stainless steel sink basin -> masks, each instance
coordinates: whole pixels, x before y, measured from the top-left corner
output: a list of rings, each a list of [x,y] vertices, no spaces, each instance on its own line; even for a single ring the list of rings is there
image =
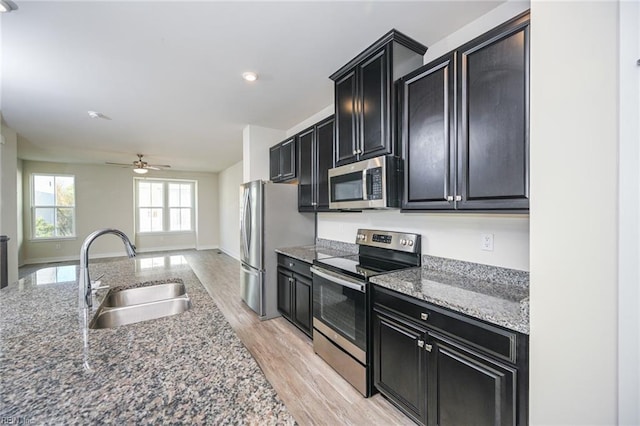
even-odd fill
[[[185,295],[180,297],[167,299],[134,305],[118,307],[109,307],[101,306],[92,320],[89,327],[93,329],[110,328],[164,317],[179,314],[191,308],[191,302],[188,296]]]
[[[164,284],[158,284],[144,287],[132,288],[114,292],[114,291],[109,292],[105,298],[102,305],[104,307],[122,307],[135,305],[180,297],[186,294],[186,290],[184,284],[180,283],[166,283]]]
[[[111,290],[106,296],[90,323],[89,327],[93,329],[110,328],[179,314],[191,308],[191,302],[183,283],[175,282],[145,286],[117,291]]]

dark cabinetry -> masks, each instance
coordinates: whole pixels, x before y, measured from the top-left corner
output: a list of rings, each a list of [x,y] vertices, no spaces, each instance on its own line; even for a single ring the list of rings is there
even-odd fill
[[[298,134],[298,205],[299,211],[329,211],[328,179],[328,170],[333,167],[334,116],[332,116],[318,123],[312,127]]]
[[[271,147],[270,150],[270,180],[273,182],[285,182],[296,178],[296,139],[293,137]]]
[[[422,57],[426,51],[426,47],[396,31],[392,30],[330,77],[335,83],[335,103],[336,121],[335,162],[337,166],[368,158],[389,154],[396,154],[395,121],[395,90],[394,81],[402,75],[422,65]]]
[[[277,272],[278,294],[278,310],[283,316],[299,328],[310,337],[312,336],[312,282],[309,264],[278,253],[278,268]]]
[[[528,395],[528,340],[527,336],[490,325],[374,285],[373,336],[374,381],[376,388],[417,423],[425,425],[526,425],[528,421],[527,399]]]
[[[403,152],[405,160],[404,209],[417,209],[528,210],[529,203],[529,15],[525,14],[491,31],[400,79],[401,128]]]

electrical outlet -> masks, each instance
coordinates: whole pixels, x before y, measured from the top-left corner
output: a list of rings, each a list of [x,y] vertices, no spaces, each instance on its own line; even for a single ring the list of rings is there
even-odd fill
[[[493,251],[494,249],[494,234],[481,234],[481,249],[485,251]]]

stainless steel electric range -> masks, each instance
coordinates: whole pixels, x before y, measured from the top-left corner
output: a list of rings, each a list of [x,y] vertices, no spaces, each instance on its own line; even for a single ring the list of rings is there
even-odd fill
[[[358,254],[314,260],[311,270],[313,277],[313,341],[314,351],[328,363],[361,393],[367,397],[371,395],[373,389],[372,370],[372,351],[370,339],[371,331],[370,326],[371,306],[369,286],[369,278],[376,275],[392,272],[421,265],[421,235],[377,230],[359,229],[355,238],[359,250]]]

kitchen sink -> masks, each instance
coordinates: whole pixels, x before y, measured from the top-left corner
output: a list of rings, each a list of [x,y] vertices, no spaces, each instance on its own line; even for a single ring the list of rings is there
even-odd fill
[[[180,314],[191,308],[191,301],[182,283],[167,283],[116,291],[110,290],[88,326],[92,329],[112,328],[134,323]]]
[[[153,302],[180,297],[186,295],[186,290],[184,284],[180,283],[167,283],[135,288],[118,291],[112,291],[108,293],[102,305],[104,307],[121,307]]]

